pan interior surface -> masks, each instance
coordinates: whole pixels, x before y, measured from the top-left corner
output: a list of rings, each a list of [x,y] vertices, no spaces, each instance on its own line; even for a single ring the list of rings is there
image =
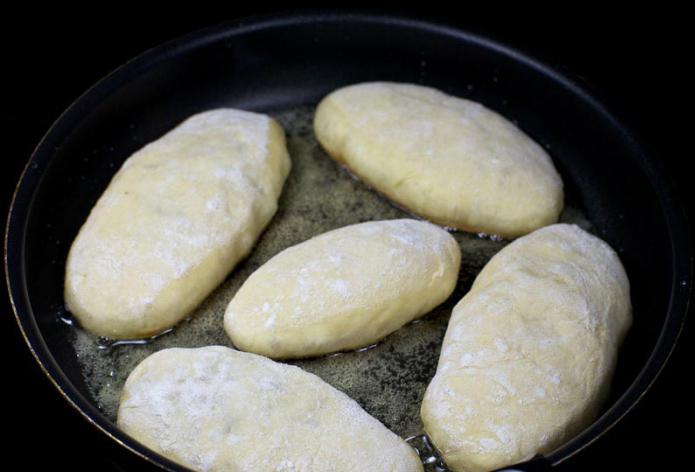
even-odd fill
[[[674,247],[674,216],[668,211],[660,177],[631,136],[593,99],[558,75],[521,55],[484,40],[431,24],[383,17],[318,15],[267,19],[203,31],[148,52],[106,78],[77,101],[54,126],[37,149],[17,191],[8,229],[8,276],[21,327],[43,367],[72,403],[106,432],[135,451],[168,468],[176,467],[146,450],[116,429],[113,423],[115,396],[127,368],[152,351],[170,345],[228,344],[220,326],[224,307],[244,277],[277,251],[333,227],[369,219],[401,217],[405,215],[330,161],[316,144],[310,125],[312,109],[324,95],[341,86],[362,81],[381,80],[419,83],[480,102],[506,116],[547,149],[564,180],[567,208],[562,219],[582,224],[607,241],[619,254],[631,281],[634,322],[619,355],[612,391],[602,417],[585,433],[549,456],[555,463],[576,452],[623,414],[652,380],[640,377],[663,331],[679,319],[672,314],[680,265]],[[295,165],[281,197],[280,210],[249,259],[241,264],[188,322],[150,344],[98,348],[96,339],[65,323],[63,276],[67,251],[90,210],[116,170],[131,153],[165,133],[193,113],[217,107],[231,107],[269,113],[279,118],[288,130],[290,151]],[[457,232],[464,253],[462,277],[456,292],[440,309],[391,336],[374,349],[298,363],[354,395],[366,409],[402,435],[417,434],[418,393],[413,393],[405,409],[388,401],[405,398],[412,381],[425,386],[433,373],[449,313],[487,259],[505,243]],[[400,364],[393,382],[382,382],[380,374]],[[375,381],[361,389],[360,378],[377,377]],[[347,364],[351,372],[339,376]]]

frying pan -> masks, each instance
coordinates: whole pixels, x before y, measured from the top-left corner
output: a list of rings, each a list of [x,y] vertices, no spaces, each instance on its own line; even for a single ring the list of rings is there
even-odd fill
[[[548,149],[565,183],[567,198],[586,213],[600,236],[618,251],[631,281],[634,322],[620,353],[610,398],[596,421],[565,445],[520,469],[557,465],[595,441],[632,408],[651,385],[668,358],[684,323],[690,295],[692,258],[684,212],[671,191],[658,160],[650,156],[630,132],[587,92],[554,70],[500,44],[441,25],[403,18],[369,15],[310,14],[266,17],[200,31],[153,49],[115,71],[84,94],[53,125],[35,151],[22,176],[11,207],[5,239],[7,281],[17,320],[31,351],[62,396],[106,435],[151,463],[172,471],[182,468],[133,441],[103,415],[85,385],[73,349],[56,333],[57,319],[61,314],[64,264],[69,246],[92,206],[126,156],[200,110],[223,106],[266,112],[313,104],[337,87],[361,81],[386,80],[421,83],[484,103],[512,120]],[[135,131],[131,125],[135,116],[139,125]]]

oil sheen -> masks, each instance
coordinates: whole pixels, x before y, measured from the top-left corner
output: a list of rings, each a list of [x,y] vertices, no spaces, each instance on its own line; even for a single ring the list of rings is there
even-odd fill
[[[147,356],[161,349],[172,347],[232,346],[223,329],[223,317],[227,305],[241,285],[252,272],[280,251],[329,230],[364,221],[412,217],[353,177],[325,154],[316,140],[312,132],[313,107],[304,107],[273,114],[286,131],[288,148],[292,162],[292,169],[280,198],[278,211],[247,259],[241,262],[226,279],[190,316],[169,332],[148,340],[110,344],[75,326],[66,326],[88,389],[95,402],[107,417],[115,421],[120,392],[129,373]],[[456,289],[449,299],[430,313],[398,330],[370,348],[316,358],[289,362],[317,375],[358,402],[364,409],[401,437],[423,441],[419,409],[426,388],[435,372],[441,345],[452,308],[468,290],[476,275],[488,260],[508,242],[495,236],[454,232],[462,252],[462,266]],[[577,224],[587,230],[593,229],[582,211],[566,206],[560,221]],[[430,470],[444,470],[424,447],[414,445]]]

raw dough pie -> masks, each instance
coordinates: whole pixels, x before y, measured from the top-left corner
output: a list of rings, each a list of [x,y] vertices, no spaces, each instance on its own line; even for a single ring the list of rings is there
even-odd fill
[[[278,198],[290,167],[283,131],[273,120],[264,115],[229,109],[220,109],[195,115],[167,134],[133,154],[123,165],[96,204],[72,245],[67,262],[65,282],[65,299],[69,309],[84,327],[95,334],[112,338],[144,338],[169,328],[190,313],[250,250],[258,236],[276,211]]]
[[[295,367],[275,362],[263,357],[223,347],[206,347],[195,349],[166,349],[149,356],[134,369],[125,384],[118,413],[118,424],[121,429],[151,449],[181,464],[200,471],[258,472],[353,472],[362,471],[423,472],[420,459],[409,445],[364,411],[356,402],[315,376]]]
[[[444,230],[430,223],[409,219],[368,222],[344,227],[323,234],[283,251],[267,262],[249,277],[233,298],[226,311],[224,325],[235,346],[241,349],[275,358],[305,357],[358,348],[374,343],[412,320],[428,312],[445,300],[454,289],[458,276],[461,254],[456,240]]]
[[[473,472],[491,470],[528,459],[538,453],[548,452],[577,434],[593,420],[607,394],[619,346],[631,323],[631,309],[628,280],[618,256],[606,243],[573,225],[558,224],[541,229],[510,244],[493,257],[477,277],[471,290],[454,309],[445,337],[436,374],[427,389],[421,411],[425,429],[453,471]]]
[[[439,224],[468,231],[489,233],[506,237],[516,237],[557,221],[563,206],[563,184],[550,158],[542,148],[505,118],[475,102],[448,95],[431,88],[407,84],[376,82],[348,86],[329,94],[318,106],[314,122],[316,136],[330,156],[348,167],[371,186],[411,211]]]

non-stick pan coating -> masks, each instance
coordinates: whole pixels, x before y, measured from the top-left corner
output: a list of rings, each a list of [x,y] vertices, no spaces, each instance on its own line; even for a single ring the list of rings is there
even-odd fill
[[[53,126],[34,153],[15,196],[6,238],[8,282],[20,325],[38,360],[67,399],[103,430],[133,450],[168,468],[177,467],[129,439],[101,414],[90,397],[71,346],[56,334],[63,303],[63,272],[67,251],[81,224],[117,168],[128,155],[197,111],[224,106],[267,112],[314,104],[329,91],[347,84],[373,79],[421,83],[481,102],[514,121],[549,150],[565,182],[567,198],[585,211],[599,234],[618,251],[631,280],[634,323],[619,356],[611,397],[602,416],[580,436],[547,457],[556,464],[591,442],[630,409],[653,380],[669,354],[682,325],[689,297],[691,261],[684,218],[656,163],[624,127],[584,91],[554,71],[514,51],[475,36],[424,22],[380,16],[310,15],[259,19],[198,32],[155,49],[120,68],[87,92]]]

